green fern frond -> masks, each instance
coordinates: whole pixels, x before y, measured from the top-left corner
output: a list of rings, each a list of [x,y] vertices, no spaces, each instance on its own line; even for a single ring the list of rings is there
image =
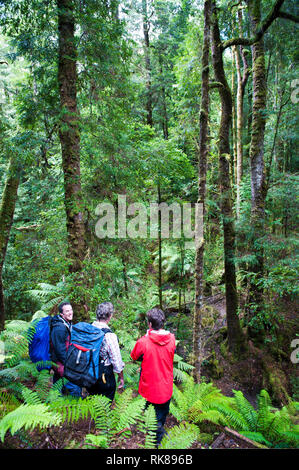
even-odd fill
[[[42,401],[38,393],[24,386],[23,385],[22,392],[22,396],[24,400],[27,405],[37,405],[42,404]]]
[[[142,415],[143,410],[145,406],[145,399],[141,397],[137,397],[134,401],[132,395],[132,390],[126,389],[122,394],[117,396],[116,400],[116,404],[114,409],[113,414],[115,425],[115,434],[125,430],[123,434],[125,436],[131,434],[130,427],[137,423],[140,419]]]
[[[20,406],[16,409],[4,416],[0,422],[0,438],[3,443],[8,430],[13,436],[18,431],[23,428],[26,430],[31,430],[35,428],[43,429],[49,426],[55,426],[59,425],[61,421],[61,417],[57,414],[52,413],[45,404],[29,405],[25,404]]]
[[[0,391],[0,418],[17,408],[20,404],[19,400],[12,394],[7,392],[8,391]]]
[[[271,447],[272,445],[262,434],[258,432],[248,431],[241,431],[240,434],[252,440],[253,441],[266,445],[267,447]]]
[[[240,391],[233,390],[236,405],[239,412],[247,423],[247,430],[250,431],[255,431],[257,424],[257,413],[255,409],[254,408],[244,396],[242,392]]]
[[[146,449],[150,449],[155,448],[156,444],[156,440],[157,422],[156,414],[153,405],[149,405],[144,411],[143,416],[139,423],[138,428],[140,430],[145,434],[145,442],[143,447]]]
[[[107,437],[102,435],[98,435],[88,434],[85,436],[85,440],[86,444],[84,447],[88,449],[93,448],[107,448],[109,447]]]
[[[207,421],[212,423],[215,424],[224,426],[228,425],[228,423],[226,417],[220,412],[214,409],[210,409],[210,410],[203,411],[197,414],[192,414],[192,422],[197,424],[201,422]]]
[[[74,423],[81,419],[85,419],[88,417],[93,417],[95,411],[94,406],[94,402],[89,396],[85,399],[68,396],[63,396],[56,400],[49,403],[49,407],[52,411],[57,413],[61,415],[62,421],[67,421],[67,423]]]
[[[113,413],[111,409],[111,402],[107,397],[100,395],[97,396],[95,396],[93,401],[94,413],[95,426],[97,430],[99,430],[102,434],[106,435],[108,440],[110,440],[114,433],[114,424]]]
[[[182,423],[174,427],[167,431],[167,434],[163,438],[161,442],[161,449],[186,449],[190,448],[192,444],[196,441],[199,436],[199,431],[198,427],[194,424],[188,423]]]
[[[262,389],[258,397],[258,411],[256,425],[256,431],[263,433],[267,428],[269,429],[273,420],[273,416],[270,411],[271,401],[271,400],[267,391]]]

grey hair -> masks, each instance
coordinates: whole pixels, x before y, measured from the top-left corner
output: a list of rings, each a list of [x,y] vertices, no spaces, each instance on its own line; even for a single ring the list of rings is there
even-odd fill
[[[111,316],[113,315],[114,309],[113,304],[110,302],[105,302],[100,304],[99,304],[96,309],[96,315],[98,320],[106,320]]]

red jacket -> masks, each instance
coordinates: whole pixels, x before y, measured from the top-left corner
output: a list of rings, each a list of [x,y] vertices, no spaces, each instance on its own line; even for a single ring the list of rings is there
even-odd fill
[[[175,349],[175,338],[173,334],[168,332],[161,334],[151,329],[148,333],[137,341],[131,353],[132,360],[138,360],[142,359],[140,380],[138,392],[148,401],[155,404],[161,404],[166,402],[171,398],[173,390],[173,361]]]

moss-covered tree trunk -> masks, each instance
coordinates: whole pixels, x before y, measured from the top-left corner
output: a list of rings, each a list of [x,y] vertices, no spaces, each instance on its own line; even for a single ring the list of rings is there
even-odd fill
[[[232,100],[231,91],[227,82],[224,70],[223,59],[216,7],[215,1],[212,1],[212,58],[215,77],[218,87],[221,103],[221,113],[219,135],[219,179],[222,222],[223,223],[224,251],[225,284],[226,292],[226,313],[228,336],[228,342],[229,350],[237,356],[245,349],[245,340],[240,325],[239,317],[237,313],[238,307],[238,300],[236,282],[235,257],[235,236],[234,219],[232,207],[232,193],[230,179],[230,160],[231,160],[229,139],[232,116]]]
[[[57,0],[58,14],[59,49],[58,77],[61,107],[61,120],[59,133],[62,152],[62,161],[64,177],[65,203],[67,223],[68,243],[68,254],[70,262],[70,272],[77,272],[81,270],[86,249],[85,242],[85,230],[82,212],[83,208],[80,171],[80,146],[79,115],[77,107],[77,92],[76,87],[77,83],[76,60],[77,56],[74,31],[75,32],[74,8],[72,0]]]
[[[76,308],[74,312],[76,319],[84,319],[86,312],[84,298],[84,289],[82,273],[83,262],[86,252],[85,227],[83,217],[83,202],[80,171],[80,147],[79,114],[77,106],[77,76],[76,65],[77,55],[75,37],[74,1],[70,0],[56,0],[58,13],[59,54],[58,61],[58,79],[61,108],[61,116],[59,133],[62,153],[62,163],[64,178],[64,197],[66,213],[66,220],[68,243],[68,259],[70,272],[75,274],[75,278],[77,298],[74,302]]]
[[[263,309],[263,289],[261,283],[264,272],[264,262],[263,239],[265,231],[264,223],[265,215],[266,183],[266,175],[264,161],[264,139],[266,119],[265,113],[266,105],[266,74],[264,48],[263,38],[252,45],[252,57],[253,97],[252,114],[250,156],[251,182],[251,246],[253,250],[253,260],[249,267],[251,274],[249,284],[249,290],[248,315],[249,325],[248,332],[251,339],[262,339],[263,335],[263,324],[258,320],[261,316]],[[248,0],[248,7],[253,35],[255,34],[261,21],[261,0]]]
[[[205,211],[206,182],[207,160],[209,141],[208,143],[209,123],[209,62],[210,40],[211,12],[211,0],[206,0],[204,4],[204,31],[202,53],[202,78],[201,101],[201,106],[199,120],[200,127],[199,136],[198,182],[198,203],[203,205],[203,216]],[[200,356],[201,341],[200,337],[201,333],[201,321],[203,305],[203,278],[204,256],[204,239],[201,244],[196,247],[195,272],[195,299],[193,323],[193,356],[194,376],[199,382],[200,376]]]
[[[15,206],[17,199],[17,194],[19,185],[20,177],[19,169],[15,159],[12,157],[9,164],[6,181],[3,192],[0,209],[0,330],[4,330],[5,316],[5,309],[2,276],[3,267],[11,228],[13,221]]]

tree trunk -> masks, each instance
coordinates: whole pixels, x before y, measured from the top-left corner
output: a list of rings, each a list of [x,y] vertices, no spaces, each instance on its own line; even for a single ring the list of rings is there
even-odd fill
[[[0,331],[4,329],[5,319],[5,311],[4,296],[2,278],[2,274],[9,237],[14,215],[15,206],[17,199],[17,194],[20,180],[19,169],[13,156],[9,164],[6,182],[2,196],[0,211]]]
[[[168,126],[168,117],[166,101],[166,92],[164,82],[163,62],[161,54],[159,54],[160,78],[161,76],[161,78],[162,83],[161,88],[162,110],[162,119],[163,135],[165,140],[168,140],[169,135]]]
[[[66,213],[66,222],[68,241],[68,253],[69,271],[75,274],[74,280],[76,287],[76,297],[73,301],[75,318],[81,320],[88,319],[87,310],[84,299],[84,284],[82,271],[86,250],[85,227],[83,217],[83,202],[81,186],[80,163],[80,147],[79,114],[77,107],[77,79],[76,64],[77,54],[75,40],[74,4],[72,0],[57,0],[58,18],[59,46],[58,79],[61,108],[61,113],[59,134],[62,153],[62,164],[64,176],[64,197]]]
[[[161,223],[161,212],[159,209],[158,214],[158,283],[159,305],[162,310],[163,301],[162,288],[162,244]],[[161,201],[162,203],[161,196],[161,190],[160,181],[158,181],[158,204],[160,207]]]
[[[145,64],[146,70],[146,86],[147,90],[146,105],[146,120],[148,125],[153,126],[152,107],[152,96],[151,73],[151,68],[150,51],[149,30],[148,9],[147,0],[142,0],[143,27],[144,41]]]
[[[65,203],[67,224],[68,244],[68,254],[71,272],[78,272],[82,270],[82,264],[86,252],[85,237],[85,230],[82,212],[83,208],[80,169],[80,148],[79,115],[77,107],[77,97],[76,84],[77,80],[76,63],[76,49],[74,32],[75,28],[73,5],[72,0],[57,0],[58,14],[59,48],[58,78],[61,107],[61,120],[59,133],[62,152],[62,162],[64,177]]]
[[[252,230],[251,234],[252,238],[251,245],[254,251],[254,261],[250,264],[249,268],[252,274],[249,284],[249,304],[247,309],[249,325],[248,329],[249,337],[254,340],[263,341],[263,323],[257,320],[263,312],[263,289],[260,282],[262,280],[264,272],[264,253],[262,240],[265,233],[264,221],[265,215],[266,183],[266,177],[264,161],[264,137],[266,120],[265,116],[266,102],[266,74],[264,50],[263,37],[260,40],[252,45],[252,52],[253,64],[252,69],[253,81],[252,127],[251,132],[250,155],[251,179],[251,220]],[[253,35],[255,34],[261,21],[261,9],[260,0],[248,0],[248,7]]]
[[[237,74],[237,97],[236,104],[237,102],[236,111],[236,140],[237,144],[236,173],[237,201],[237,217],[239,220],[240,212],[240,190],[241,182],[243,174],[243,142],[242,144],[243,136],[243,112],[244,94],[250,71],[249,70],[247,59],[246,55],[244,51],[243,46],[238,46],[234,46],[233,51],[235,58]],[[239,30],[242,35],[242,10],[238,10]],[[241,54],[243,65],[243,76],[241,72],[240,56]],[[240,54],[238,48],[240,48]]]
[[[202,53],[202,73],[201,106],[199,120],[200,127],[199,136],[199,150],[198,173],[198,203],[203,205],[203,216],[205,212],[206,178],[207,164],[207,158],[209,145],[208,136],[209,130],[208,126],[209,122],[209,61],[210,39],[211,13],[211,0],[205,0],[204,7],[204,31]],[[193,354],[194,377],[198,382],[200,379],[200,368],[201,370],[200,358],[201,338],[200,340],[201,328],[201,321],[203,305],[203,278],[204,256],[204,240],[202,244],[196,248],[195,271],[195,299],[193,323]]]
[[[237,356],[245,350],[245,340],[240,325],[239,319],[237,314],[238,302],[236,282],[235,261],[235,232],[232,205],[232,194],[230,182],[230,150],[229,139],[232,116],[232,98],[230,89],[225,76],[217,14],[215,1],[212,1],[212,58],[215,77],[216,81],[222,85],[218,87],[221,103],[221,115],[219,135],[219,169],[221,200],[221,210],[223,226],[224,242],[224,258],[226,297],[226,312],[229,350]]]

